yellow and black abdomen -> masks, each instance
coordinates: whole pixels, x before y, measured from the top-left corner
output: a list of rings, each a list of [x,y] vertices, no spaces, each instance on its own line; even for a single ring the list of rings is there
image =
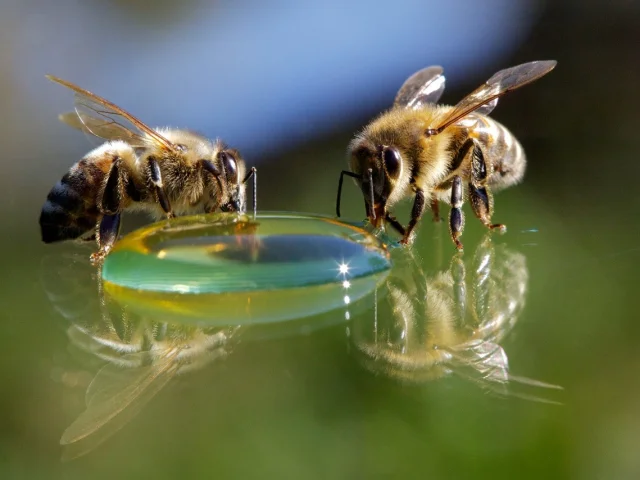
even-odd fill
[[[470,136],[476,139],[482,148],[486,163],[492,166],[492,172],[488,180],[489,187],[495,192],[518,183],[522,180],[526,169],[526,158],[523,148],[513,134],[505,127],[496,121],[486,116],[477,115],[478,121],[475,127],[471,129]]]
[[[85,158],[74,165],[50,191],[42,208],[39,221],[41,229],[42,240],[46,243],[54,242],[77,238],[94,229],[101,215],[97,205],[97,198],[112,162],[108,161],[97,162],[93,160]]]

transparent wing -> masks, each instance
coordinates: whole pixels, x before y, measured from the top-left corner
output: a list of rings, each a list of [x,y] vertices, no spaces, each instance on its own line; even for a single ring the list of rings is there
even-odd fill
[[[134,132],[115,122],[108,122],[103,118],[96,118],[83,113],[82,114],[77,111],[67,112],[58,116],[59,120],[71,127],[103,139],[116,140],[122,140],[134,147],[140,147],[145,145],[145,138],[141,135]]]
[[[393,105],[414,109],[420,108],[424,105],[429,103],[434,104],[440,99],[445,87],[445,80],[442,67],[438,66],[429,66],[415,73],[408,78],[401,87],[397,94]]]
[[[474,111],[477,113],[483,115],[489,115],[494,109],[497,106],[499,98],[497,97],[495,98],[489,102],[479,107]]]
[[[77,120],[73,120],[68,113],[60,116],[61,120],[71,126],[105,139],[121,139],[127,141],[133,141],[135,145],[144,144],[146,138],[150,138],[163,148],[170,150],[175,150],[175,146],[168,140],[159,134],[132,115],[109,101],[60,78],[47,74],[48,79],[69,88],[75,92],[74,101]]]
[[[477,111],[485,115],[491,112],[496,105],[498,98],[509,92],[528,84],[550,72],[556,65],[557,61],[536,61],[523,64],[497,72],[486,82],[464,98],[447,114],[435,128],[433,133],[439,133],[450,125],[459,121],[472,112]]]
[[[127,423],[131,418],[173,378],[179,366],[174,362],[175,354],[155,365],[128,369],[123,369],[113,364],[107,364],[98,373],[87,390],[87,409],[65,430],[60,441],[62,445],[75,443],[94,435],[110,424],[112,428],[105,429],[104,434],[99,436],[102,440],[114,433]]]

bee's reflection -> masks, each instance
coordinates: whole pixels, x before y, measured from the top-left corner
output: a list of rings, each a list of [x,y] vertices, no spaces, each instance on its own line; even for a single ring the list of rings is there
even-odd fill
[[[463,259],[459,254],[452,258],[448,268],[426,273],[413,256],[404,250],[395,252],[395,265],[383,291],[378,293],[374,312],[355,316],[349,331],[351,344],[360,363],[368,370],[403,382],[420,383],[454,374],[469,380],[497,394],[510,395],[541,401],[551,401],[518,390],[525,390],[524,386],[539,388],[561,388],[556,386],[513,375],[509,372],[508,358],[500,343],[516,323],[527,298],[528,272],[524,255],[510,250],[503,245],[494,246],[488,235],[479,245],[471,258]]]
[[[86,389],[85,399],[86,409],[63,433],[60,443],[64,446],[63,459],[72,459],[88,453],[124,426],[159,392],[177,375],[196,369],[227,355],[234,340],[242,327],[208,328],[160,322],[130,313],[127,308],[115,303],[103,292],[100,276],[81,253],[47,258],[42,273],[52,277],[42,277],[45,289],[55,309],[69,321],[66,328],[71,348],[87,356],[89,365],[99,360],[97,371]],[[85,267],[86,277],[77,275]]]
[[[510,374],[506,353],[500,343],[515,325],[526,299],[528,279],[525,257],[502,246],[494,246],[487,237],[467,261],[456,255],[445,270],[429,270],[414,258],[409,249],[397,249],[392,253],[394,264],[390,274],[373,294],[351,301],[353,288],[347,262],[338,265],[338,288],[331,293],[341,298],[322,297],[331,308],[320,314],[297,320],[256,325],[232,318],[233,326],[214,327],[159,320],[157,313],[146,313],[111,298],[103,289],[99,271],[91,266],[84,252],[46,257],[42,270],[42,282],[53,306],[64,318],[71,353],[81,357],[82,367],[93,378],[84,384],[86,408],[62,435],[61,442],[65,447],[63,457],[69,459],[86,454],[127,424],[146,404],[178,375],[197,369],[228,355],[241,337],[245,345],[273,337],[306,335],[313,330],[344,324],[342,305],[348,307],[346,318],[351,344],[358,360],[369,370],[401,381],[419,383],[453,374],[460,376],[494,392],[541,400],[538,396],[515,391],[513,386],[554,387]],[[290,295],[300,295],[295,288]],[[296,309],[299,302],[291,301]]]

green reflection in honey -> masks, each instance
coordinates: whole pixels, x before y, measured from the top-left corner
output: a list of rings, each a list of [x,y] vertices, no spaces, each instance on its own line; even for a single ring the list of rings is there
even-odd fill
[[[106,259],[102,271],[105,289],[116,299],[126,303],[129,307],[162,316],[205,320],[209,323],[254,322],[278,321],[314,315],[342,306],[365,296],[387,277],[391,264],[386,246],[377,238],[361,228],[325,217],[278,213],[262,213],[256,218],[231,214],[207,215],[184,217],[150,225],[123,238]]]

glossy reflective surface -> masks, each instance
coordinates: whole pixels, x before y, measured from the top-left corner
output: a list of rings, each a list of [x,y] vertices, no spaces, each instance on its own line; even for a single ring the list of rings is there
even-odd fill
[[[47,476],[79,478],[100,471],[105,479],[113,475],[129,476],[132,470],[153,471],[160,478],[171,478],[176,456],[189,464],[194,477],[215,471],[224,476],[278,474],[285,470],[304,477],[315,464],[311,478],[324,478],[330,463],[341,476],[353,466],[366,477],[404,465],[406,475],[429,471],[435,465],[452,467],[439,456],[455,455],[455,473],[465,477],[475,463],[465,457],[480,453],[488,459],[524,451],[564,451],[561,445],[550,444],[573,416],[588,412],[605,429],[607,416],[588,409],[608,396],[606,389],[587,395],[590,378],[596,375],[602,385],[615,387],[615,369],[600,370],[599,361],[613,367],[615,358],[633,344],[632,330],[611,330],[611,325],[627,326],[623,291],[608,287],[605,278],[631,278],[627,266],[639,258],[633,251],[598,262],[593,254],[575,248],[568,254],[561,241],[564,229],[526,201],[526,196],[514,191],[508,206],[501,210],[510,229],[505,235],[485,236],[481,225],[468,222],[464,255],[455,255],[444,224],[423,223],[414,250],[390,249],[392,268],[363,298],[345,304],[342,290],[329,310],[303,318],[257,324],[227,316],[227,323],[190,322],[157,304],[155,312],[113,295],[100,281],[102,275],[88,263],[91,248],[68,245],[41,247],[31,292],[40,294],[39,315],[7,320],[7,351],[17,376],[11,391],[20,398],[21,426],[37,439]],[[603,358],[598,352],[603,341],[619,346]],[[213,302],[208,305],[213,319],[225,304]],[[532,471],[540,475],[552,466],[541,464]],[[29,390],[19,387],[26,378]],[[274,300],[273,310],[284,307]],[[60,464],[61,457],[76,459]],[[169,450],[173,456],[157,454]]]
[[[139,303],[132,309],[123,299],[111,295],[99,271],[89,265],[87,258],[77,253],[47,257],[43,266],[43,280],[53,307],[65,318],[68,346],[84,367],[81,382],[85,385],[84,408],[61,434],[62,458],[69,461],[90,454],[135,419],[151,400],[179,378],[193,378],[194,372],[203,369],[213,371],[221,360],[230,360],[244,342],[257,348],[260,342],[289,340],[297,343],[312,332],[335,326],[342,332],[343,343],[350,346],[350,357],[365,370],[403,384],[424,385],[438,378],[455,375],[496,395],[515,395],[526,399],[554,403],[556,395],[540,396],[559,387],[511,375],[507,354],[500,344],[516,325],[525,302],[528,289],[528,272],[525,256],[500,245],[496,248],[488,235],[479,244],[474,255],[466,264],[460,255],[453,256],[448,267],[427,274],[414,253],[404,249],[394,249],[392,255],[395,265],[389,277],[385,277],[365,295],[350,302],[338,302],[323,315],[307,315],[307,319],[291,323],[254,326],[244,317],[231,316],[220,326],[190,326],[183,323],[180,314],[170,321],[172,308],[159,314],[169,303],[158,300],[152,309],[141,309]],[[55,369],[60,379],[77,376],[60,365]],[[231,300],[223,296],[210,306],[211,310],[225,309],[224,302]],[[288,296],[304,295],[293,289]],[[211,315],[221,324],[219,315],[215,313]]]
[[[106,258],[101,270],[104,289],[122,304],[144,315],[150,315],[170,321],[198,321],[208,324],[251,323],[282,321],[315,315],[358,300],[372,291],[388,274],[391,263],[386,246],[377,238],[361,228],[324,217],[279,213],[261,213],[257,218],[226,215],[184,217],[143,228],[123,238]]]

